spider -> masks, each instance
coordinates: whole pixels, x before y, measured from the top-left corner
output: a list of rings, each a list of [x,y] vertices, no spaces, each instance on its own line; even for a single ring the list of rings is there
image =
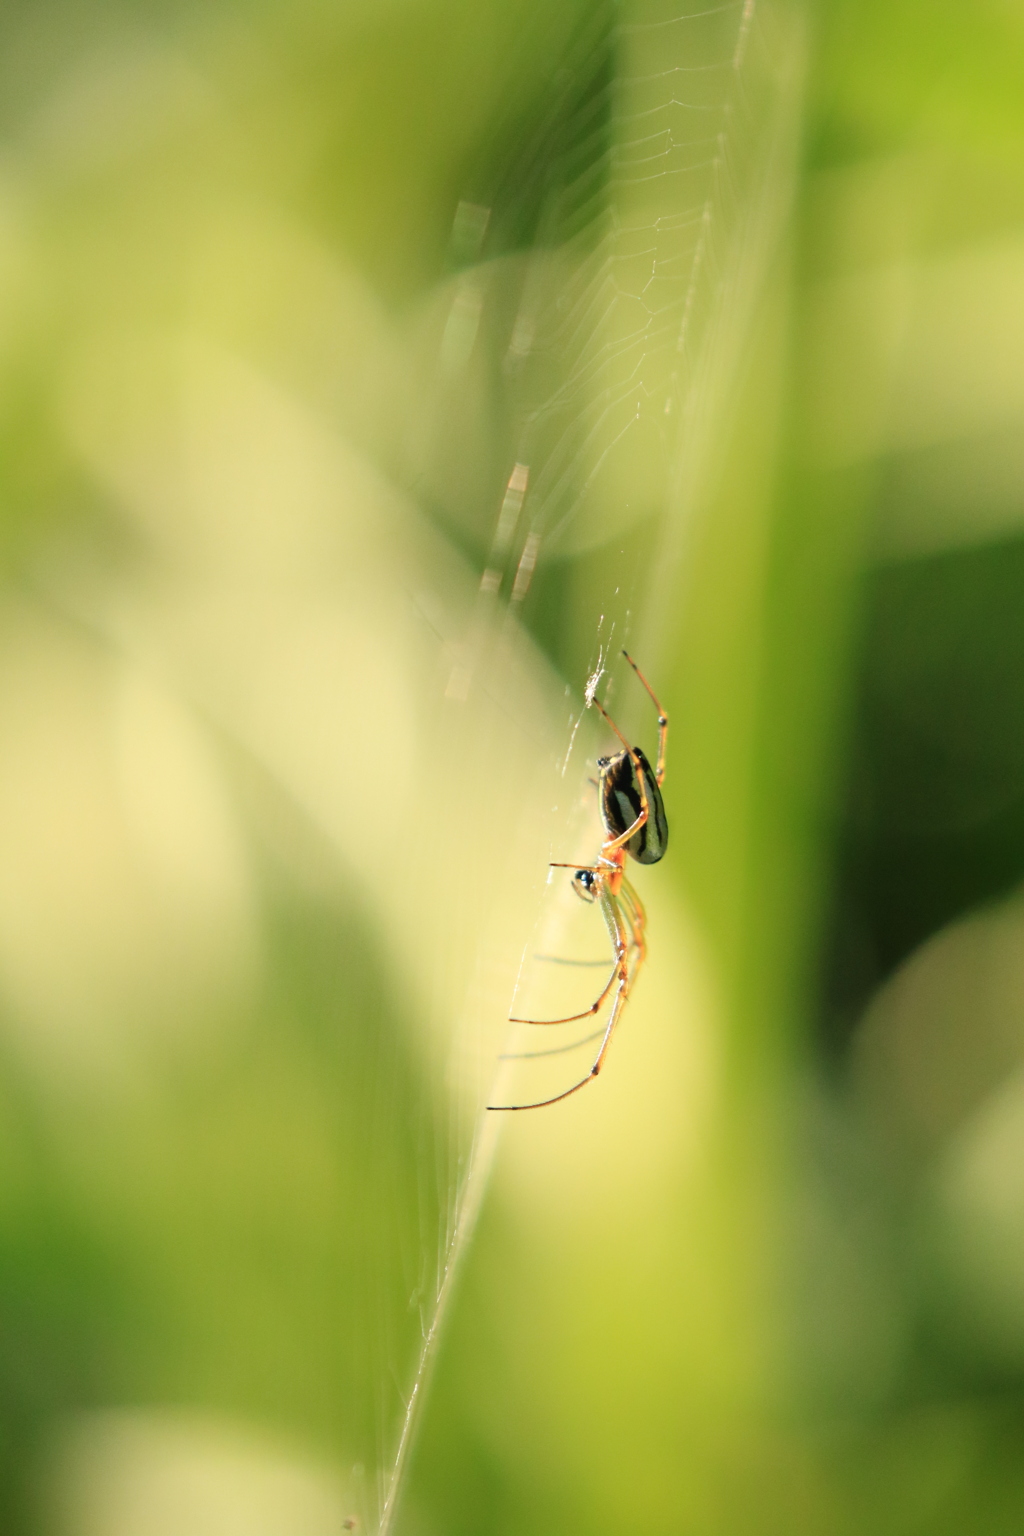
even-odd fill
[[[553,861],[551,868],[573,868],[572,887],[579,898],[599,905],[613,946],[614,962],[610,976],[596,1000],[583,1012],[556,1019],[541,1020],[510,1017],[510,1022],[542,1026],[555,1026],[594,1017],[612,993],[614,997],[606,1026],[590,1038],[601,1040],[588,1074],[564,1091],[540,1101],[507,1105],[489,1105],[488,1109],[512,1111],[545,1107],[571,1096],[598,1076],[621,1013],[646,954],[646,916],[642,904],[625,875],[626,853],[642,864],[655,864],[665,855],[669,830],[660,789],[664,780],[668,718],[641,670],[624,649],[622,653],[657,709],[659,730],[657,764],[653,770],[641,748],[631,745],[596,698],[589,698],[624,747],[619,753],[597,759],[599,808],[606,834],[596,863],[589,867]]]

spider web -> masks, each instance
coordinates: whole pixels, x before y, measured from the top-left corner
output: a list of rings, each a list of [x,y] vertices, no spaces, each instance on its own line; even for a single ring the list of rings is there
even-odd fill
[[[469,635],[449,679],[448,695],[471,706],[475,691],[499,698],[507,693],[508,640],[518,617],[530,624],[530,589],[545,573],[595,549],[619,547],[623,560],[592,581],[584,599],[592,614],[588,677],[570,690],[546,776],[530,812],[536,835],[518,840],[517,880],[534,858],[535,933],[528,944],[543,960],[592,951],[595,935],[564,948],[579,905],[543,887],[544,860],[567,846],[597,847],[598,829],[587,765],[590,731],[580,726],[610,658],[640,622],[648,667],[666,637],[690,520],[716,471],[717,440],[759,292],[787,207],[800,57],[794,19],[782,6],[750,0],[684,8],[654,3],[595,8],[549,81],[548,110],[508,158],[472,179],[455,218],[452,249],[458,266],[441,344],[442,370],[452,381],[476,351],[486,351],[504,433],[491,463],[504,466],[488,497],[496,509]],[[448,1192],[447,1276],[472,1225],[497,1127],[486,1119]],[[539,1011],[578,1007],[590,959],[570,961],[561,975],[576,1000]],[[494,1072],[493,1058],[485,1051],[468,1089],[477,1108]],[[408,1441],[409,1417],[382,1523],[387,1527]],[[630,563],[627,547],[636,529],[646,529],[647,558]],[[443,1312],[446,1286],[442,1286],[419,1381]],[[569,1025],[591,1054],[593,1031]],[[557,1056],[564,1048],[544,1042],[532,1055]]]
[[[779,101],[791,99],[792,44],[770,6],[756,10],[751,0],[725,4],[679,12],[654,5],[598,14],[578,43],[545,127],[550,157],[539,170],[532,161],[504,168],[494,208],[473,204],[480,230],[489,232],[484,255],[530,218],[523,205],[539,200],[534,251],[520,270],[518,303],[500,362],[516,463],[508,485],[529,503],[513,550],[507,501],[496,521],[490,569],[514,564],[507,588],[513,603],[525,599],[542,545],[545,559],[588,550],[694,492],[709,455],[708,425],[721,401],[715,380],[730,376],[737,338],[744,335],[765,243],[766,197],[779,201],[792,124],[779,113]],[[465,279],[466,286],[479,282],[479,268]]]

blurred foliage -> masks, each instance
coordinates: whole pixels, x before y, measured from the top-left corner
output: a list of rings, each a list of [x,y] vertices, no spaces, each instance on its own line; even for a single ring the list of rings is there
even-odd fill
[[[315,1],[131,6],[46,2],[7,7],[0,25],[0,1527],[13,1536],[161,1536],[172,1529],[304,1536],[382,1520],[402,1418],[417,1399],[422,1420],[395,1525],[412,1536],[640,1530],[672,1536],[1014,1533],[1024,1520],[1024,697],[1024,14],[1016,0],[961,6],[892,0],[713,8],[397,0],[370,11]],[[602,1082],[546,1115],[509,1117],[478,1231],[450,1306],[450,1279],[495,1129],[477,1116],[548,857],[568,858],[588,796],[582,684],[632,632],[674,720],[666,790],[673,854],[649,879],[652,955]],[[420,1358],[442,1305],[451,1315],[431,1376]],[[655,89],[686,125],[645,133]],[[614,704],[640,735],[651,723],[625,689]]]

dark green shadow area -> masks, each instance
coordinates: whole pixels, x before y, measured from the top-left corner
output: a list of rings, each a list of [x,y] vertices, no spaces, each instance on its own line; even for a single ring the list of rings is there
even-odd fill
[[[1024,539],[1004,541],[878,567],[864,578],[863,628],[835,877],[825,1027],[834,1045],[840,1044],[873,991],[918,945],[952,920],[1012,890],[1024,877]]]

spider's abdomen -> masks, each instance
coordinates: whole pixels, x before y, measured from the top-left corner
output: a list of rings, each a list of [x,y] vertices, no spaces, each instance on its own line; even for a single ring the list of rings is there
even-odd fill
[[[643,809],[635,763],[631,755],[624,751],[614,757],[599,761],[602,819],[612,838],[621,835],[635,822]],[[623,846],[632,857],[642,864],[652,864],[659,861],[666,852],[668,837],[667,821],[660,789],[653,770],[643,752],[634,747],[634,755],[639,763],[648,809],[648,819]]]

